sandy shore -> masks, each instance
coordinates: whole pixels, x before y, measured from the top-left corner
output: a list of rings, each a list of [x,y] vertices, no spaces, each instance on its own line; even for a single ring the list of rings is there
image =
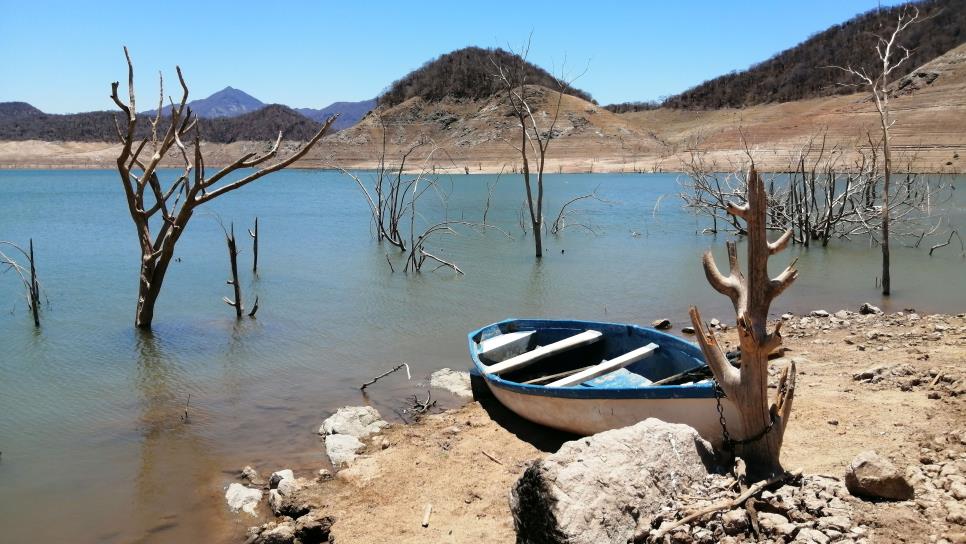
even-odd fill
[[[782,459],[787,469],[802,467],[806,473],[843,477],[847,464],[860,452],[873,449],[912,473],[929,473],[937,455],[966,461],[966,314],[922,316],[907,312],[885,315],[834,314],[828,317],[793,317],[785,323],[785,358],[796,357],[800,375],[793,416],[786,435]],[[369,444],[362,459],[321,484],[319,501],[325,514],[335,517],[332,533],[338,543],[429,542],[514,542],[515,536],[507,494],[527,463],[555,451],[569,436],[546,431],[519,419],[491,400],[424,417],[418,424],[391,426]],[[916,482],[916,500],[888,503],[875,503],[849,498],[856,520],[869,530],[869,542],[923,542],[947,536],[953,543],[966,528],[947,521],[942,495],[928,480]],[[425,529],[420,523],[426,503],[433,504],[432,522]],[[939,436],[954,446],[929,449]],[[873,378],[856,378],[865,370]]]

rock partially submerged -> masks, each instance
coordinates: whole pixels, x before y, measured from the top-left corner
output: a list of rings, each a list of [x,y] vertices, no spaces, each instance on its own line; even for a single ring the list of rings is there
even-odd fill
[[[444,389],[462,398],[472,399],[473,395],[471,387],[470,376],[468,372],[460,372],[448,368],[444,368],[434,372],[431,376],[430,383],[432,387]]]
[[[668,319],[657,319],[652,322],[652,327],[659,330],[666,330],[671,328],[673,323]]]
[[[262,490],[250,488],[238,483],[231,483],[226,491],[225,498],[230,509],[234,512],[241,510],[253,516],[257,515],[257,507],[262,497]]]
[[[294,472],[290,469],[285,469],[274,472],[269,479],[269,487],[273,489],[277,488],[282,480],[291,479],[295,479]]]
[[[883,313],[881,309],[867,302],[861,305],[859,309],[859,313],[863,315],[875,315]]]
[[[326,452],[333,466],[337,467],[346,466],[352,463],[357,457],[358,452],[364,448],[364,444],[358,439],[352,435],[334,434],[326,436],[325,441]]]
[[[299,478],[281,479],[277,488],[269,491],[268,504],[276,516],[287,516],[295,518],[306,515],[319,505],[315,499],[319,495],[317,482]]]
[[[625,543],[634,535],[638,518],[649,518],[658,513],[669,496],[684,492],[693,483],[708,478],[713,458],[712,447],[688,426],[649,419],[629,427],[609,431],[563,444],[558,452],[530,464],[511,491],[511,508],[519,543],[565,543],[570,544]]]
[[[847,488],[853,495],[871,498],[897,500],[905,500],[912,499],[914,495],[914,490],[903,474],[887,459],[880,456],[874,451],[865,451],[855,457],[846,470],[845,481]]]
[[[319,434],[326,435],[331,435],[335,434],[352,436],[356,438],[363,438],[371,434],[377,433],[389,424],[381,418],[379,413],[375,408],[368,406],[347,406],[337,410],[336,413],[324,420],[319,430]]]

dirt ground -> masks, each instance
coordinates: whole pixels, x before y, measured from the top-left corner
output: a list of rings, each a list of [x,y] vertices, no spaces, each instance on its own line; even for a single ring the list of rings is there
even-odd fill
[[[793,356],[800,372],[792,418],[787,431],[782,457],[786,469],[802,468],[808,473],[842,477],[849,462],[860,451],[872,449],[892,459],[900,469],[921,466],[922,445],[936,435],[952,433],[966,443],[966,316],[920,316],[908,312],[888,315],[833,314],[827,317],[789,317],[784,328],[786,353],[772,365],[778,369]],[[393,425],[370,443],[365,458],[323,485],[324,510],[336,519],[332,532],[339,544],[398,542],[513,542],[515,538],[507,493],[528,461],[547,455],[570,437],[551,433],[520,420],[491,400],[428,416],[413,425]],[[917,500],[892,503],[877,503],[853,500],[854,517],[870,529],[869,542],[924,542],[963,532],[966,528],[945,521],[945,513],[927,504],[917,483]],[[420,526],[427,503],[433,505],[429,527]]]

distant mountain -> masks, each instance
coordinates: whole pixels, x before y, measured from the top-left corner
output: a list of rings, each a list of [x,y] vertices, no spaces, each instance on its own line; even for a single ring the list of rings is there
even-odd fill
[[[44,112],[25,102],[2,102],[0,105],[0,119],[10,119],[35,115],[40,115]]]
[[[496,70],[494,62],[516,71],[525,70],[528,83],[556,89],[557,85],[551,74],[517,55],[502,49],[486,49],[478,47],[467,47],[437,57],[393,83],[377,100],[380,106],[394,106],[414,97],[420,97],[433,103],[446,98],[481,100],[494,96],[502,90],[502,85],[494,76]],[[595,104],[590,94],[566,85],[563,92]]]
[[[875,50],[877,35],[891,33],[902,10],[914,5],[920,12],[920,22],[911,26],[900,36],[899,41],[911,50],[911,56],[891,77],[896,81],[916,68],[966,42],[966,0],[926,0],[867,12],[818,33],[797,45],[745,70],[719,76],[663,101],[665,107],[688,109],[740,108],[759,104],[790,101],[855,92],[856,88],[838,85],[848,79],[841,71],[829,66],[851,66],[868,69],[871,74],[882,67]],[[608,110],[620,113],[652,109],[648,103],[607,105]]]
[[[333,130],[338,131],[353,126],[370,111],[376,107],[377,99],[371,99],[355,102],[336,102],[324,108],[319,109],[305,108],[297,108],[294,110],[308,118],[320,123],[324,122],[328,117],[335,114],[341,115],[333,125]]]
[[[33,140],[56,141],[111,142],[117,141],[114,122],[116,111],[100,111],[74,114],[56,114],[34,113],[12,117],[7,117],[0,113],[0,141],[14,141]],[[283,105],[268,105],[258,110],[237,116],[200,119],[198,124],[204,142],[227,143],[248,140],[274,141],[280,129],[287,140],[305,141],[317,132],[321,124],[311,120]],[[148,137],[150,131],[149,114],[140,114],[138,138]],[[166,130],[167,119],[163,118],[159,130]],[[13,108],[0,107],[0,112]]]
[[[266,107],[265,103],[238,89],[229,86],[205,98],[191,101],[187,104],[199,118],[208,118],[231,117],[253,112]],[[170,111],[170,106],[165,106],[162,111],[166,114]],[[153,115],[158,110],[150,110],[143,113]]]

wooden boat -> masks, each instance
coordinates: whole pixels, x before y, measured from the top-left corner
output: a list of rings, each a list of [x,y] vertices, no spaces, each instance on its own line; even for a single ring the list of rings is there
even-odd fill
[[[477,384],[481,378],[497,400],[521,417],[545,426],[581,435],[588,435],[633,424],[650,417],[669,422],[689,425],[714,444],[721,445],[722,433],[711,374],[698,347],[677,337],[652,329],[629,324],[564,320],[509,319],[471,332],[468,336],[469,350],[474,366],[472,374]],[[743,434],[734,405],[725,397],[721,401],[731,435]]]

